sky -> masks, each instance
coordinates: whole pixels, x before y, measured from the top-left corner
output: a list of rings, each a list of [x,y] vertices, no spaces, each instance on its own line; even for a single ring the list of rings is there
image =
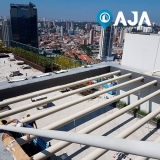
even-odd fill
[[[91,21],[96,21],[96,17],[98,12],[103,9],[106,9],[111,11],[113,15],[114,19],[115,19],[119,11],[123,11],[126,20],[133,20],[133,15],[130,11],[138,11],[139,15],[139,20],[143,11],[147,11],[148,14],[151,22],[155,22],[160,24],[160,0],[0,0],[0,16],[9,16],[10,14],[10,5],[11,3],[16,4],[29,4],[29,2],[31,2],[36,5],[38,12],[38,18],[43,18],[65,20],[70,20]]]

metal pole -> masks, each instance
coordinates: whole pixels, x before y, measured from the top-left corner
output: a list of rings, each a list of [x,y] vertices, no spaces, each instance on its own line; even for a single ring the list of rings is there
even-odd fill
[[[82,80],[67,84],[59,86],[54,87],[47,89],[43,89],[45,90],[38,91],[31,93],[19,96],[5,100],[4,99],[1,103],[0,101],[0,107],[1,107],[14,103],[24,100],[35,97],[36,96],[40,95],[45,94],[56,91],[66,88],[74,86],[80,84],[93,80],[95,80],[103,77],[112,75],[120,73],[120,70],[114,72],[112,72],[98,76],[97,76],[90,78],[89,78]]]
[[[112,98],[107,100],[107,102],[102,102],[89,108],[82,111],[76,114],[70,116],[55,123],[49,125],[41,129],[55,129],[66,124],[70,122],[79,116],[79,117],[83,115],[81,114],[87,114],[86,111],[91,112],[110,104],[117,101],[118,100],[131,94],[139,90],[149,86],[149,85],[153,85],[156,81],[155,81],[148,83],[142,86],[138,87],[123,94]],[[88,133],[98,128],[106,123],[119,116],[131,109],[135,107],[137,107],[132,104],[131,108],[130,105],[119,111],[105,118],[82,130],[82,133]],[[27,141],[26,136],[25,136],[18,139],[17,138],[17,142],[21,145],[22,145],[28,142],[28,139]],[[30,140],[31,140],[37,137],[34,136],[29,136],[31,137]],[[19,121],[26,122],[26,120],[24,121],[23,119]],[[32,121],[34,120],[33,118]]]
[[[125,138],[132,134],[134,132],[141,127],[151,119],[160,113],[160,108],[157,109],[146,116],[133,125],[126,129],[115,137],[116,138]],[[82,159],[82,160],[86,160],[90,159],[95,160],[100,157],[108,151],[109,150],[101,149],[97,149],[91,153]],[[160,94],[160,90],[159,90],[153,93],[156,93],[157,92],[157,94]]]
[[[60,106],[58,106],[54,108],[48,109],[49,110],[42,112],[44,113],[39,113],[42,114],[42,118],[45,113],[47,114],[45,115],[49,114],[54,113],[61,110],[71,106],[89,99],[100,95],[105,93],[111,91],[129,84],[134,83],[143,79],[143,77],[139,77],[139,78],[134,79],[130,81],[128,81],[124,83],[111,87],[102,91],[99,91],[95,93],[78,99],[64,104]],[[77,90],[69,92],[70,93],[65,93],[54,97],[52,98],[47,99],[40,102],[36,102],[28,105],[11,110],[4,112],[0,114],[0,118],[3,118],[14,114],[19,113],[26,110],[33,108],[38,107],[41,105],[45,105],[49,102],[53,102],[51,101],[56,100],[62,98],[63,98],[70,95],[74,93],[78,93],[82,91],[83,90],[87,90],[85,89],[89,87],[89,86],[87,87],[78,89],[78,92]]]
[[[119,151],[133,154],[146,156],[154,158],[158,158],[160,157],[160,153],[159,151],[160,145],[159,143],[149,142],[139,141],[113,138],[106,138],[108,137],[90,135],[82,134],[67,132],[57,131],[45,130],[35,129],[31,129],[20,127],[4,126],[0,125],[0,129],[16,132],[23,133],[31,134],[42,137],[53,138],[59,140],[67,141],[69,142],[81,144],[102,148]],[[130,146],[134,146],[135,147],[130,147]]]
[[[148,160],[150,158],[146,157],[139,156],[134,160]],[[160,137],[159,137],[153,142],[157,143],[160,143]]]

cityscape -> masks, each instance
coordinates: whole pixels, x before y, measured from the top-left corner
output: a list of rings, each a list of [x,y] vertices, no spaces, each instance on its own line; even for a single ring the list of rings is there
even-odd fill
[[[115,18],[108,27],[104,28],[96,19],[85,17],[75,19],[76,15],[75,8],[72,8],[75,4],[64,2],[64,6],[69,3],[70,7],[63,10],[62,13],[74,12],[70,18],[67,13],[62,20],[59,16],[45,13],[44,16],[39,2],[34,1],[32,2],[15,3],[14,1],[7,6],[9,12],[4,11],[4,15],[0,15],[0,138],[0,160],[40,160],[44,159],[51,160],[125,160],[156,160],[160,159],[160,154],[158,150],[160,146],[160,101],[159,97],[160,93],[160,23],[153,21],[154,12],[150,18],[152,26],[148,26],[144,21],[142,25],[124,26],[121,20],[117,26],[114,25]],[[92,8],[100,7],[97,2],[93,0]],[[145,6],[151,6],[148,1]],[[87,10],[84,2],[84,12]],[[112,9],[110,4],[108,9]],[[115,9],[113,13],[115,16]]]

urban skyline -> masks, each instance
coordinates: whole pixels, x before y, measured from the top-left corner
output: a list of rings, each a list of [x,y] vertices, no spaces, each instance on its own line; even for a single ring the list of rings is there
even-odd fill
[[[72,1],[74,0],[66,1],[63,0],[59,1],[53,1],[47,0],[45,4],[40,1],[34,0],[31,1],[31,2],[35,4],[38,9],[38,17],[40,18],[44,17],[48,19],[62,20],[85,21],[96,21],[96,17],[98,12],[103,9],[107,9],[111,11],[113,13],[114,19],[119,11],[123,11],[126,19],[133,19],[133,15],[130,11],[137,11],[139,12],[139,16],[140,18],[142,11],[147,11],[151,21],[152,22],[160,23],[160,20],[158,15],[160,15],[160,11],[159,11],[158,7],[160,3],[158,0],[154,1],[154,4],[152,0],[147,1],[141,0],[142,1],[135,0],[134,2],[126,3],[129,2],[125,0],[121,1],[114,0],[111,4],[110,1],[103,0],[99,1],[97,0],[93,0],[92,3],[83,0],[78,2]],[[9,16],[9,5],[12,3],[17,4],[21,4],[22,2],[19,0],[8,0],[7,2],[2,0],[1,5],[2,9],[0,11],[0,16]],[[28,0],[24,0],[22,4],[28,4],[30,1]],[[72,8],[69,11],[68,8]]]

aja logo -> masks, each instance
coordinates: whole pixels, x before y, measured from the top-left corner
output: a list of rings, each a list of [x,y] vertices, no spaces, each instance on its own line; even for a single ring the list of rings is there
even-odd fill
[[[148,15],[146,11],[143,11],[140,19],[138,23],[138,12],[136,11],[132,11],[134,18],[132,22],[132,20],[128,20],[126,21],[125,17],[122,11],[119,11],[115,21],[114,26],[118,26],[119,23],[123,24],[123,26],[127,26],[127,22],[130,26],[134,26],[138,24],[140,26],[142,26],[143,23],[145,23],[149,26],[151,26],[151,23]],[[97,18],[97,20],[102,27],[105,28],[111,24],[113,20],[113,16],[111,12],[108,10],[102,10],[98,13]]]

